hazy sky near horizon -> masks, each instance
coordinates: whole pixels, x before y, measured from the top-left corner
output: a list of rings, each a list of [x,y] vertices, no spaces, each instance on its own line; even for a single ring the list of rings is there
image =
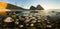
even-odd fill
[[[25,8],[30,8],[31,4],[32,5],[36,7],[39,3],[44,9],[60,9],[60,0],[0,0],[0,2],[6,2],[12,4]]]

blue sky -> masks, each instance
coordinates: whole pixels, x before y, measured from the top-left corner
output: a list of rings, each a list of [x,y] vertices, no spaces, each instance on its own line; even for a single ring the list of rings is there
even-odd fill
[[[60,9],[60,0],[0,0],[0,2],[4,2],[12,4],[25,8],[30,8],[31,4],[32,5],[36,7],[39,3],[44,9]]]

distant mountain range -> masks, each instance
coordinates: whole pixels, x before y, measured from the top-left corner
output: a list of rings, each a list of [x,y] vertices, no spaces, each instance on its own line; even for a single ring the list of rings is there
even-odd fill
[[[1,2],[0,1],[0,6],[1,4],[0,9],[2,7],[3,9],[5,5],[5,9],[17,9],[22,10],[26,10],[26,9],[15,5],[7,3]],[[41,5],[37,5],[37,7],[31,6],[30,9],[27,10],[44,10],[44,9]]]

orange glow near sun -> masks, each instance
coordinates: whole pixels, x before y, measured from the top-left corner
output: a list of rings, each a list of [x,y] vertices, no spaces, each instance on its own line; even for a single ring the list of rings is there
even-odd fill
[[[4,2],[0,2],[0,9],[6,9],[7,5],[8,4]]]
[[[0,2],[0,15],[4,15],[2,16],[6,15],[5,11],[7,6],[7,3],[3,2]]]

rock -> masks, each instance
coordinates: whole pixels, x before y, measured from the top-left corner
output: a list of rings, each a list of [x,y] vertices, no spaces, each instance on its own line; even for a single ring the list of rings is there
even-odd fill
[[[39,10],[44,10],[44,9],[41,5],[37,5],[36,9]]]
[[[33,5],[32,7],[31,5],[30,10],[36,10],[36,9]]]

